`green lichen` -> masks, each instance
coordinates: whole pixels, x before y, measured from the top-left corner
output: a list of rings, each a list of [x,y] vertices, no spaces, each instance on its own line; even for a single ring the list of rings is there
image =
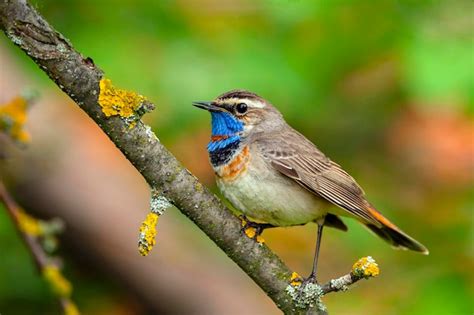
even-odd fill
[[[204,191],[204,188],[202,184],[198,182],[198,183],[195,184],[195,187],[194,187],[197,192],[201,192]]]
[[[315,307],[321,311],[325,311],[326,309],[325,305],[322,303],[321,299],[324,294],[322,287],[315,283],[308,283],[301,285],[293,285],[289,284],[285,289],[287,293],[292,299],[296,307],[302,309],[306,309]]]
[[[13,43],[19,46],[21,46],[23,44],[23,40],[19,37],[14,34],[14,33],[10,31],[10,32],[7,33],[7,35]]]
[[[149,143],[150,143],[154,140],[159,141],[155,134],[152,130],[150,126],[146,125],[144,126],[145,130],[145,133],[147,137]]]
[[[276,279],[283,281],[288,281],[289,277],[290,279],[291,282],[291,277],[288,276],[288,273],[283,271],[280,271],[275,274]]]
[[[166,210],[172,206],[172,205],[168,200],[166,197],[159,195],[158,196],[154,190],[152,190],[152,196],[150,202],[150,204],[151,212],[155,213],[158,215],[162,215]]]
[[[56,47],[59,52],[64,53],[68,52],[68,48],[65,44],[61,43],[59,43]]]
[[[336,289],[338,291],[347,291],[348,289],[347,283],[343,277],[340,278],[331,280],[330,283],[332,288]]]

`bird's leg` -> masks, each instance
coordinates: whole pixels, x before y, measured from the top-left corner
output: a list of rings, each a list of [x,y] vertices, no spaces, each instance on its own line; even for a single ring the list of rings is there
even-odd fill
[[[313,263],[312,271],[308,278],[304,280],[303,284],[312,283],[317,283],[317,278],[316,280],[317,272],[318,261],[319,255],[320,247],[322,236],[324,221],[325,217],[318,219],[316,222],[318,226],[315,253]]]
[[[275,227],[274,225],[266,223],[259,223],[253,222],[247,219],[246,215],[241,215],[240,218],[242,222],[242,233],[246,235],[246,236],[255,240],[259,242],[263,242],[260,236],[263,232],[265,229]]]

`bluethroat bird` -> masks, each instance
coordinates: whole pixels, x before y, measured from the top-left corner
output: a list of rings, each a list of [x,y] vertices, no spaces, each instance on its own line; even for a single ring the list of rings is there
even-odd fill
[[[194,102],[193,106],[210,111],[212,121],[212,136],[207,148],[219,189],[235,208],[252,221],[248,222],[260,234],[265,228],[303,225],[309,222],[317,223],[317,240],[312,272],[306,280],[312,282],[316,281],[316,272],[323,226],[328,226],[346,231],[347,227],[339,216],[355,218],[370,230],[396,248],[407,249],[428,254],[427,248],[404,232],[386,218],[370,204],[361,188],[352,177],[337,164],[324,155],[314,144],[287,124],[279,111],[270,103],[254,93],[243,90],[234,90],[225,93],[208,102]]]

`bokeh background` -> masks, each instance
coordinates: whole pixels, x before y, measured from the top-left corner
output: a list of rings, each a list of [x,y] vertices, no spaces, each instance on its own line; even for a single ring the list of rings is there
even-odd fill
[[[193,100],[208,100],[229,89],[246,88],[268,99],[281,110],[289,123],[317,144],[330,157],[341,164],[363,186],[370,200],[387,216],[430,249],[430,256],[394,250],[349,219],[349,233],[325,229],[319,272],[322,281],[344,274],[358,257],[372,255],[383,270],[379,278],[359,283],[347,293],[330,294],[324,299],[332,314],[473,314],[473,281],[474,61],[474,6],[472,1],[387,1],[234,0],[164,1],[142,0],[101,1],[85,0],[46,0],[33,2],[50,23],[96,63],[117,86],[138,91],[157,104],[156,110],[145,118],[161,140],[206,186],[215,187],[205,148],[210,132],[209,115],[190,106]],[[7,158],[0,162],[1,176],[26,210],[42,218],[61,217],[67,224],[58,254],[63,258],[66,274],[74,284],[74,298],[83,314],[279,314],[278,309],[241,270],[219,251],[210,240],[174,208],[159,219],[158,243],[149,257],[140,257],[136,248],[138,228],[148,210],[149,192],[142,178],[90,120],[26,56],[2,35],[0,41],[0,104],[31,87],[41,93],[40,101],[30,110],[28,129],[33,141],[24,149],[2,141]],[[40,277],[5,212],[0,207],[0,314],[59,314],[57,302]],[[310,225],[264,232],[267,243],[294,270],[304,275],[310,271],[317,226]]]

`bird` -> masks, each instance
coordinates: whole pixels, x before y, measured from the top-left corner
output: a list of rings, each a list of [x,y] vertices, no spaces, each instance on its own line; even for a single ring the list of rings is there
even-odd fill
[[[396,248],[410,250],[424,254],[430,253],[426,247],[403,231],[379,212],[367,199],[364,192],[355,179],[318,149],[312,142],[289,125],[275,106],[255,93],[245,90],[232,90],[220,95],[212,101],[193,101],[194,106],[209,111],[211,115],[211,139],[207,146],[210,163],[215,173],[217,186],[222,194],[242,216],[246,228],[254,227],[258,237],[266,228],[296,226],[313,222],[317,223],[317,238],[311,274],[304,281],[317,283],[317,268],[323,228],[325,225],[347,232],[347,227],[340,217],[348,217],[356,219],[381,238]]]

